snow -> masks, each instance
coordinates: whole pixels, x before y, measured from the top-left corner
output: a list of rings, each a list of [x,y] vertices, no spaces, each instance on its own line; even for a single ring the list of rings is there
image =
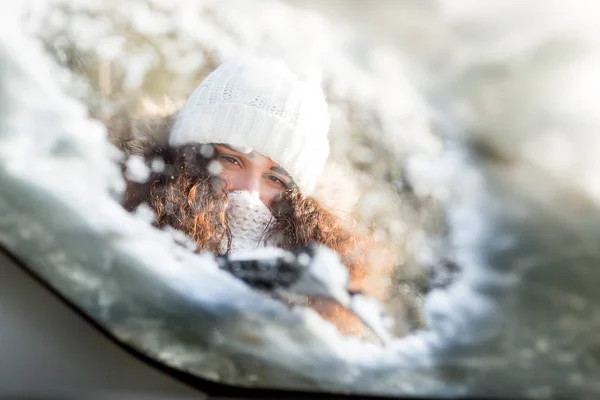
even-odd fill
[[[165,168],[165,164],[163,160],[159,158],[152,160],[151,165],[151,171],[155,173],[161,173],[163,172]]]
[[[388,344],[392,340],[390,336],[388,327],[385,326],[385,319],[382,318],[383,312],[379,303],[374,300],[362,295],[356,295],[351,298],[350,305],[351,310],[361,318],[376,334],[380,338],[384,344]]]
[[[303,275],[301,279],[292,286],[290,290],[302,294],[335,299],[342,306],[348,307],[350,304],[350,298],[346,290],[349,280],[348,270],[342,265],[338,254],[328,248],[322,247],[318,247],[316,252],[313,256],[308,265],[308,273]],[[301,262],[305,255],[299,253],[298,258]]]
[[[209,145],[206,144],[202,145],[201,144],[200,151],[201,155],[206,158],[210,158],[213,156],[214,152],[215,151],[213,146],[208,144]]]
[[[156,216],[155,212],[151,209],[149,205],[145,203],[142,203],[135,209],[133,214],[138,218],[143,221],[144,221],[149,224],[156,220]]]
[[[223,171],[223,165],[218,161],[214,160],[209,163],[207,168],[210,174],[217,176],[218,175]]]
[[[174,245],[172,234],[151,228],[143,218],[129,214],[117,204],[107,191],[111,181],[120,179],[118,164],[108,155],[111,150],[98,124],[87,120],[82,107],[67,96],[51,77],[51,67],[35,42],[18,35],[19,28],[6,24],[0,48],[2,60],[12,69],[2,74],[3,88],[8,81],[11,90],[2,92],[2,105],[11,104],[19,113],[7,113],[3,106],[2,124],[9,129],[3,130],[1,155],[3,188],[0,200],[2,219],[1,242],[22,257],[42,276],[124,340],[167,362],[182,366],[186,363],[177,356],[187,343],[177,338],[159,321],[180,318],[182,309],[193,310],[199,317],[178,323],[179,328],[198,334],[194,346],[215,340],[214,332],[219,332],[225,351],[211,355],[225,363],[229,354],[243,354],[272,364],[260,374],[253,373],[252,384],[264,384],[266,377],[276,382],[278,376],[290,376],[298,382],[315,379],[319,375],[310,367],[321,359],[325,365],[338,365],[340,369],[326,380],[348,382],[354,368],[344,366],[344,359],[361,360],[356,344],[369,351],[376,350],[370,345],[341,338],[334,328],[311,311],[302,309],[289,310],[283,304],[265,298],[225,272],[219,270],[211,255],[196,255]],[[48,152],[55,140],[80,149],[81,153],[71,154]],[[131,310],[131,318],[112,320],[120,309]],[[141,329],[153,321],[159,327],[153,332]],[[282,349],[290,349],[290,359],[279,357]],[[289,360],[303,367],[299,372],[290,367]],[[240,376],[219,378],[238,382]],[[61,257],[47,256],[61,249]],[[38,138],[47,141],[47,146],[40,146]],[[30,154],[30,160],[23,160],[22,154]],[[215,322],[210,329],[206,328],[207,321]],[[37,93],[33,99],[22,94]],[[244,337],[261,339],[248,341]],[[34,120],[37,124],[23,124]]]
[[[149,178],[151,173],[151,169],[145,164],[144,158],[138,155],[132,155],[127,158],[126,165],[126,178],[132,181],[139,183],[143,183],[147,182]]]
[[[38,41],[21,33],[35,31],[52,2],[33,2],[30,24],[19,24],[23,12],[15,2],[1,4],[0,22],[0,243],[121,339],[168,364],[217,381],[239,385],[402,395],[488,395],[493,392],[505,397],[592,398],[599,397],[597,353],[599,223],[598,104],[598,15],[596,2],[581,1],[579,8],[552,1],[513,1],[438,3],[427,24],[443,41],[415,55],[426,59],[442,47],[453,51],[440,72],[431,74],[430,87],[436,88],[435,115],[446,137],[442,156],[419,158],[409,175],[420,196],[433,195],[442,203],[448,223],[451,254],[463,269],[458,280],[446,288],[433,290],[424,301],[425,328],[404,338],[393,338],[386,347],[342,336],[311,309],[289,308],[256,292],[221,270],[210,254],[195,254],[177,245],[175,232],[152,229],[143,216],[126,213],[112,198],[124,188],[114,150],[107,142],[102,125],[88,120],[86,107],[74,99],[64,71],[50,62]],[[232,13],[242,2],[175,3],[154,1],[163,10],[174,10],[172,19],[156,14],[135,23],[144,33],[160,35],[171,29],[182,32],[181,44],[194,37],[223,56],[237,51],[239,37],[247,51],[280,50],[300,63],[328,65],[323,77],[339,98],[349,96],[376,116],[370,123],[381,125],[390,148],[406,156],[404,144],[436,150],[439,143],[428,131],[423,101],[405,76],[393,81],[398,62],[385,53],[359,60],[343,56],[351,41],[315,15],[297,14],[279,3],[263,2],[256,14]],[[95,49],[111,37],[108,20],[89,18],[70,25],[55,13],[52,26],[72,30],[83,48]],[[324,255],[313,271],[326,288],[339,287],[347,278],[332,257]],[[217,22],[203,24],[195,9],[223,12],[220,22],[232,31],[226,34]],[[104,2],[67,2],[76,10],[107,10]],[[378,311],[358,298],[350,303],[368,319]],[[407,98],[385,97],[385,104],[377,101],[384,90],[406,92]],[[133,1],[123,5],[121,19],[142,3]],[[297,32],[288,28],[291,20],[304,21]],[[328,52],[328,41],[347,45]],[[134,75],[143,74],[145,60],[136,66]],[[299,43],[314,43],[303,55]],[[549,157],[563,147],[562,157]],[[144,82],[138,75],[128,83]],[[422,60],[425,75],[429,59]]]
[[[279,248],[271,247],[263,247],[253,250],[243,250],[233,253],[228,258],[233,261],[246,260],[266,260],[276,258],[281,258],[286,257],[289,253],[285,250]]]

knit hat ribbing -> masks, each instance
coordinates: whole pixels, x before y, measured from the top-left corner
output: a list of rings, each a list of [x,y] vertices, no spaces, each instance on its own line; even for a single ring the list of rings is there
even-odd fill
[[[327,136],[329,125],[329,115],[325,97],[319,85],[313,82],[302,81],[280,60],[269,58],[250,58],[228,61],[215,70],[196,88],[177,115],[168,143],[173,146],[191,143],[220,143],[252,149],[268,157],[285,169],[304,194],[311,194],[328,157],[329,147]]]

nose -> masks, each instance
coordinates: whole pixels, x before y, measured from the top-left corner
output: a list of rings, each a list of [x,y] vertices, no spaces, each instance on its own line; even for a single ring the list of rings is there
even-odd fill
[[[230,192],[237,191],[245,191],[253,193],[253,192],[260,193],[260,175],[249,171],[242,174],[238,174],[238,176],[230,182],[229,189]]]
[[[248,192],[256,196],[268,207],[269,207],[272,201],[272,195],[263,187],[261,187],[262,179],[260,171],[255,173],[250,171],[245,171],[244,173],[240,173],[228,178],[227,192],[244,191]]]

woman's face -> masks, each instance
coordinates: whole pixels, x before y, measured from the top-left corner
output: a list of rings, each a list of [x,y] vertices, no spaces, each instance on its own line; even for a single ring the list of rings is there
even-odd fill
[[[234,149],[233,147],[223,144],[213,144],[216,154],[216,159],[223,167],[220,173],[220,177],[224,180],[225,185],[225,189],[228,193],[235,191],[245,191],[257,193],[262,202],[269,207],[275,199],[285,190],[292,187],[294,184],[291,178],[285,170],[269,158],[256,152],[243,153]]]

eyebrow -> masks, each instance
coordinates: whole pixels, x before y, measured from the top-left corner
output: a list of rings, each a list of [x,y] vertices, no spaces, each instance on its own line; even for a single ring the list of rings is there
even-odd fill
[[[291,177],[287,171],[281,167],[279,166],[273,166],[272,165],[271,170],[279,174],[284,175],[290,178],[291,180]]]
[[[236,153],[241,154],[250,158],[255,158],[255,153],[256,152],[252,151],[249,153],[242,153],[237,150],[229,145],[225,144],[217,144],[224,147]]]

